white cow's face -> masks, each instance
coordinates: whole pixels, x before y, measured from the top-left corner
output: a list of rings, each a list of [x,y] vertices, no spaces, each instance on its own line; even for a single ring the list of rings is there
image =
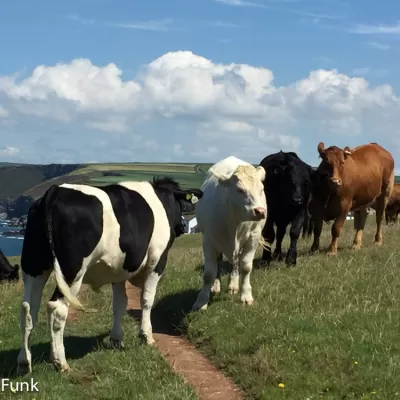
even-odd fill
[[[265,219],[267,214],[266,205],[266,200],[263,183],[266,174],[264,168],[260,166],[256,168],[251,165],[247,165],[243,166],[239,166],[231,176],[216,176],[220,184],[227,188],[229,201],[235,208],[235,212],[242,220],[249,221],[256,221]]]

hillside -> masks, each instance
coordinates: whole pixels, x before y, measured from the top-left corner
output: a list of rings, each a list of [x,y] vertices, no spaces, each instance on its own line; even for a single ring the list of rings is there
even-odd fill
[[[22,164],[12,164],[0,163],[0,201],[9,197],[13,198],[19,196],[29,189],[49,179],[67,174],[82,166],[78,164],[54,164],[44,165]]]
[[[179,163],[119,163],[97,164],[73,164],[65,165],[61,164],[41,165],[17,164],[8,164],[2,163],[0,167],[0,218],[17,218],[26,214],[32,201],[43,195],[50,186],[54,184],[69,183],[90,184],[99,186],[125,180],[151,180],[155,176],[168,176],[177,181],[184,188],[199,188],[203,182],[205,173],[211,164]]]

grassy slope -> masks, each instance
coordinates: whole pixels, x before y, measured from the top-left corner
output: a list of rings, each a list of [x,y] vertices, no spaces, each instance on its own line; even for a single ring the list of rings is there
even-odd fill
[[[398,246],[400,227],[385,227],[383,248],[372,246],[374,231],[373,220],[366,229],[363,250],[357,253],[350,250],[352,239],[352,221],[347,222],[340,242],[339,255],[335,258],[328,258],[324,253],[313,256],[303,255],[310,245],[309,241],[300,241],[298,267],[288,269],[278,262],[269,269],[254,269],[251,280],[255,302],[250,308],[240,305],[238,294],[232,298],[227,293],[227,276],[223,277],[221,294],[214,296],[207,312],[188,314],[201,286],[200,268],[202,264],[201,235],[186,235],[176,241],[171,251],[166,272],[158,287],[156,308],[164,314],[174,325],[183,327],[186,337],[245,389],[250,399],[395,399],[400,393],[400,276],[398,269],[400,259]],[[105,350],[99,350],[72,361],[71,365],[81,371],[99,371],[100,378],[82,378],[86,383],[68,377],[58,383],[45,364],[36,367],[44,381],[48,380],[56,386],[52,390],[48,381],[49,393],[57,393],[65,383],[67,392],[91,394],[100,387],[111,394],[110,380],[102,381],[113,372],[114,388],[125,387],[125,375],[119,370],[129,357]],[[1,296],[0,317],[7,322],[0,325],[0,335],[7,349],[19,347],[17,315],[20,298],[9,295]],[[104,296],[89,295],[100,303],[106,312],[100,323],[95,315],[86,315],[76,323],[67,325],[67,335],[96,335],[108,329],[111,318],[110,292]],[[125,328],[130,332],[128,342],[129,354],[151,354],[151,362],[143,364],[142,370],[152,375],[161,359],[137,345],[133,323],[125,316]],[[330,226],[324,225],[322,245],[328,246]],[[137,363],[132,362],[133,373],[128,374],[130,380],[145,373],[136,370]],[[177,383],[170,384],[178,386],[177,396],[183,396],[184,388]],[[42,315],[40,337],[44,335],[44,317]],[[66,350],[71,354],[74,348],[72,339]],[[285,388],[279,388],[278,383],[284,383]]]
[[[240,304],[238,295],[231,298],[227,293],[228,276],[223,277],[221,294],[214,297],[207,311],[186,315],[195,300],[201,284],[200,268],[202,261],[199,235],[186,236],[180,243],[186,247],[186,252],[172,251],[164,284],[159,286],[157,307],[176,325],[183,327],[187,336],[203,352],[245,389],[249,397],[257,399],[393,399],[400,395],[400,276],[398,272],[400,228],[393,227],[385,228],[384,245],[381,249],[372,246],[374,231],[373,225],[366,230],[363,250],[357,253],[350,250],[352,239],[352,222],[348,221],[340,243],[340,253],[335,259],[322,254],[312,256],[304,255],[299,258],[297,267],[289,269],[277,262],[269,269],[254,269],[251,280],[255,302],[250,308]],[[309,250],[310,242],[301,240],[299,248],[300,255]],[[322,246],[328,246],[330,227],[325,225]],[[285,388],[278,387],[281,382]]]
[[[67,322],[65,333],[65,345],[67,358],[73,371],[62,375],[54,371],[48,362],[49,354],[49,346],[46,311],[46,302],[54,289],[54,282],[49,282],[44,295],[39,316],[39,323],[32,334],[32,347],[34,362],[32,375],[27,377],[28,382],[30,377],[37,381],[40,393],[36,394],[14,395],[9,392],[4,394],[4,398],[53,400],[58,399],[99,399],[117,400],[130,398],[151,400],[172,399],[198,399],[191,388],[185,384],[181,378],[174,373],[155,348],[141,345],[137,338],[137,323],[127,315],[124,317],[125,351],[111,350],[106,348],[107,340],[106,336],[111,328],[112,319],[111,288],[105,288],[100,296],[88,290],[82,294],[86,303],[100,311],[93,314],[81,314],[75,322]],[[2,285],[0,300],[0,378],[11,376],[12,380],[22,380],[13,376],[17,357],[20,346],[19,315],[22,287],[22,282],[16,285]],[[12,261],[19,261],[14,257]]]
[[[117,182],[123,180],[150,180],[155,176],[168,176],[179,182],[183,188],[199,187],[202,183],[204,178],[204,173],[210,164],[198,164],[156,163],[111,163],[109,164],[89,164],[70,173],[38,184],[25,190],[24,194],[36,198],[41,196],[52,184],[69,183],[75,183],[101,185]],[[121,176],[102,176],[106,172],[118,173]]]

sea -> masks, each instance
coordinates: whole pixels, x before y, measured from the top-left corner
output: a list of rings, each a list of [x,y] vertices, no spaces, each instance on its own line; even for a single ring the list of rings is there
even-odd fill
[[[0,236],[0,248],[3,252],[5,256],[20,256],[22,251],[23,240],[23,236],[14,237],[6,236]],[[13,231],[20,229],[21,228],[9,227],[5,223],[0,222],[0,232]]]

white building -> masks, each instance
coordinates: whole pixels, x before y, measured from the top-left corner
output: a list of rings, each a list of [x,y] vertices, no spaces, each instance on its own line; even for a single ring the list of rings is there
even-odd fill
[[[184,228],[185,235],[186,234],[190,234],[199,232],[198,231],[197,220],[195,216],[184,216],[182,217]]]

